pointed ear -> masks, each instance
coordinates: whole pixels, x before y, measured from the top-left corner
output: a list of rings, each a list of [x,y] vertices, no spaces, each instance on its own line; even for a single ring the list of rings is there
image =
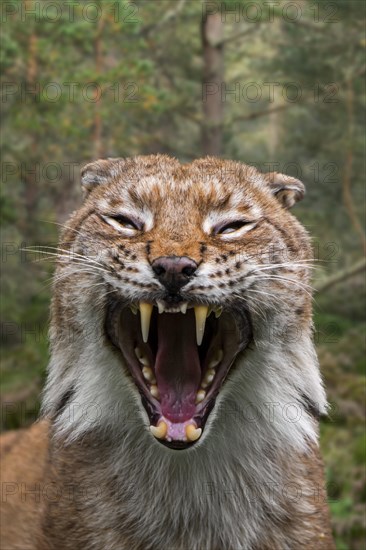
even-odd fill
[[[277,198],[284,208],[290,208],[304,197],[305,193],[305,186],[299,179],[276,172],[265,173],[264,175],[274,196]]]
[[[109,158],[107,159],[99,160],[88,164],[83,167],[81,171],[81,183],[83,191],[87,195],[96,187],[107,183],[118,174],[118,167],[123,164],[123,159],[119,158]]]

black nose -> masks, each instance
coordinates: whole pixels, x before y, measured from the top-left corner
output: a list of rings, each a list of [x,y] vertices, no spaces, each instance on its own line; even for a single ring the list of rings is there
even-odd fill
[[[188,283],[190,279],[194,274],[198,267],[195,261],[185,256],[163,256],[156,259],[152,262],[152,268],[161,283],[171,292],[178,292],[184,285]]]

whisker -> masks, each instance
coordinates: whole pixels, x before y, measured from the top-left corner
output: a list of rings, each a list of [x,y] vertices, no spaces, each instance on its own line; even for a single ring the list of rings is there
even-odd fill
[[[95,268],[93,267],[89,269],[81,269],[83,270],[77,269],[71,269],[71,266],[68,266],[68,268],[66,272],[59,273],[55,274],[50,278],[49,278],[45,281],[47,284],[43,286],[42,290],[44,290],[50,288],[54,283],[58,283],[63,280],[70,276],[73,276],[74,274],[87,273],[85,274],[97,275],[96,271],[95,273]],[[88,283],[88,287],[89,289],[90,282],[89,280]]]
[[[71,258],[72,260],[80,258],[93,263],[101,267],[106,267],[103,263],[97,261],[87,256],[56,247],[44,246],[44,248],[48,250],[42,250],[34,248],[34,249],[30,248],[20,249],[27,252],[34,253],[47,254],[51,256],[54,256],[67,258]],[[56,251],[56,253],[50,251],[52,250]],[[62,251],[63,255],[58,253]]]
[[[294,269],[299,268],[320,269],[322,269],[318,266],[314,266],[309,263],[300,263],[282,262],[284,263],[270,264],[266,264],[259,266],[254,269],[262,270],[266,269],[266,270],[270,269],[283,267],[286,268],[292,268]]]
[[[264,311],[261,306],[261,304],[257,302],[257,301],[254,296],[253,298],[255,299],[251,301],[251,310],[255,313],[257,314],[264,320],[266,316]],[[234,296],[240,301],[243,301],[243,293],[241,292],[234,292]]]
[[[91,240],[91,238],[86,236],[85,234],[65,224],[60,223],[48,220],[38,220],[44,223],[47,223],[61,227],[61,228],[69,230],[75,233],[80,235],[84,238]]]
[[[261,294],[267,296],[269,296],[275,299],[278,299],[278,295],[272,294],[273,293],[269,293],[262,291],[257,290],[255,289],[249,288],[244,290],[246,291],[244,292],[253,292]]]
[[[78,266],[88,267],[90,268],[90,272],[93,272],[98,271],[104,273],[109,273],[112,271],[109,269],[96,266],[86,261],[83,261],[77,258],[75,258],[72,263]],[[47,260],[52,259],[52,255],[51,257],[47,257],[39,260],[34,260],[34,263],[38,263],[42,261],[46,261]],[[58,259],[62,259],[67,258],[65,259],[69,260],[69,257],[65,257],[61,255],[56,255]],[[79,273],[85,270],[78,270]],[[67,264],[65,265],[69,265],[71,264]]]
[[[263,252],[264,251],[246,256],[241,256],[241,257],[243,261],[247,261],[253,258],[255,258],[259,256],[265,257],[267,255],[273,256],[273,252],[271,251]],[[325,263],[329,263],[332,261],[323,259],[317,258],[304,258],[299,261],[301,262],[307,262],[311,263],[318,262]],[[295,260],[293,263],[297,263]]]
[[[312,297],[311,290],[315,290],[310,286],[312,285],[305,285],[299,282],[292,279],[287,278],[274,275],[275,276],[263,276],[259,277],[259,281],[279,281],[289,283],[296,286],[300,288],[310,296]]]

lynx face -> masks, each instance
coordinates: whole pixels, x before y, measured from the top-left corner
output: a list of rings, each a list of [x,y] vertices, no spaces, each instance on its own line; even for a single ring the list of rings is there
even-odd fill
[[[102,312],[106,341],[118,357],[122,375],[131,378],[148,418],[152,435],[165,445],[181,450],[198,443],[209,425],[205,425],[229,378],[235,381],[236,371],[245,368],[245,351],[263,338],[277,339],[280,347],[281,331],[310,330],[311,308],[307,286],[310,251],[307,233],[286,209],[303,196],[303,185],[297,180],[277,173],[261,174],[254,168],[239,163],[208,158],[184,165],[166,156],[149,156],[132,159],[111,159],[88,164],[83,171],[82,182],[87,195],[83,206],[73,217],[63,235],[55,285],[54,322],[58,323],[54,344],[62,327],[78,324],[79,303],[95,294]],[[72,288],[76,299],[65,299],[66,288]],[[78,281],[82,281],[82,293],[77,292]]]

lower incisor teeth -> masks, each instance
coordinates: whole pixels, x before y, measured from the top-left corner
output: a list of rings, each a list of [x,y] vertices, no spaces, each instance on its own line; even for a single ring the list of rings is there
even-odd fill
[[[200,428],[195,428],[197,427],[193,424],[188,424],[190,425],[186,426],[186,434],[187,440],[192,442],[198,440],[200,437],[202,433],[202,429]]]
[[[168,428],[167,424],[163,421],[161,421],[158,425],[157,427],[152,425],[150,426],[150,430],[155,437],[159,439],[164,439],[166,436],[168,429]]]

